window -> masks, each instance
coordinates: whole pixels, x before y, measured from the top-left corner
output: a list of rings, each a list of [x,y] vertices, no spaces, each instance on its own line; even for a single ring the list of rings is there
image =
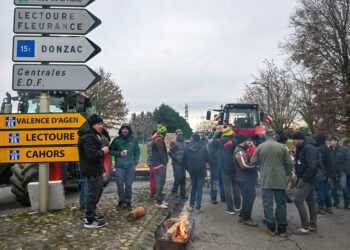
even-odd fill
[[[255,109],[247,109],[233,108],[229,108],[225,113],[225,119],[224,117],[225,122],[226,122],[236,128],[253,128],[258,125],[258,117],[257,110]]]

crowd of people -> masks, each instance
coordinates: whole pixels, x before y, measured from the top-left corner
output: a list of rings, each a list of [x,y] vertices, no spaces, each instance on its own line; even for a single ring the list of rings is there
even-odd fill
[[[176,138],[170,143],[168,151],[165,142],[167,130],[163,125],[159,125],[147,142],[147,164],[150,169],[150,195],[155,198],[157,208],[168,209],[168,203],[164,201],[163,189],[166,181],[166,175],[169,156],[172,161],[174,181],[170,196],[186,200],[186,171],[190,174],[191,190],[189,201],[186,207],[189,212],[202,213],[203,209],[201,205],[204,182],[208,170],[210,170],[210,198],[213,205],[219,204],[217,198],[226,203],[225,212],[232,215],[238,212],[239,222],[249,226],[258,226],[252,218],[252,211],[256,196],[256,187],[258,182],[262,189],[262,200],[266,233],[272,236],[277,234],[283,237],[287,236],[287,202],[294,202],[300,217],[301,227],[292,233],[302,235],[317,231],[317,214],[333,214],[333,208],[339,208],[340,204],[337,186],[341,186],[344,202],[344,209],[349,209],[350,167],[350,140],[344,140],[341,147],[338,137],[330,136],[326,146],[326,135],[306,136],[302,131],[295,131],[290,135],[296,150],[292,154],[285,144],[289,140],[284,136],[277,136],[272,128],[266,127],[265,141],[256,148],[250,138],[242,134],[236,135],[229,126],[225,126],[220,130],[216,130],[209,143],[203,143],[199,134],[193,133],[190,143],[185,143],[181,129],[176,130]],[[79,151],[81,172],[87,187],[82,188],[80,203],[85,209],[85,227],[90,229],[105,226],[104,216],[96,214],[96,207],[102,192],[103,156],[108,153],[115,157],[116,181],[118,192],[118,209],[132,209],[132,186],[136,166],[140,157],[140,150],[129,125],[125,123],[121,126],[118,137],[108,146],[104,143],[103,122],[99,116],[93,114],[79,132]],[[292,186],[296,187],[294,200],[290,196]]]

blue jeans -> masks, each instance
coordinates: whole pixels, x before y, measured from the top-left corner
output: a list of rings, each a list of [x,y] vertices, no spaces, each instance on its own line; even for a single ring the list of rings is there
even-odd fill
[[[204,176],[195,176],[191,175],[190,177],[191,181],[191,194],[190,201],[189,203],[192,208],[195,207],[196,211],[197,210],[201,208],[202,195],[204,180]]]
[[[284,189],[262,189],[262,195],[264,211],[265,216],[265,220],[269,229],[274,232],[275,230],[275,225],[277,221],[278,229],[279,233],[283,233],[286,231],[287,225],[287,217],[286,194]],[[274,212],[274,201],[272,200],[275,200],[276,206],[275,215]]]
[[[337,191],[337,179],[334,175],[334,177],[330,177],[328,180],[330,186],[331,194],[333,199],[334,205],[339,205],[339,197]]]
[[[82,183],[81,184],[81,188],[79,196],[79,203],[80,207],[81,207],[85,208],[86,204],[86,199],[88,191],[87,183],[87,179],[88,178],[84,177],[81,179]]]
[[[225,200],[225,195],[221,172],[219,168],[217,167],[211,167],[210,185],[211,184],[210,194],[212,202],[217,200],[218,189],[220,189],[220,196],[221,200]]]
[[[185,169],[182,164],[173,163],[174,182],[173,189],[172,187],[172,192],[173,194],[177,194],[178,192],[179,186],[180,188],[180,196],[184,197],[186,194],[186,174]]]
[[[328,183],[327,179],[316,183],[315,187],[316,195],[316,199],[318,206],[318,208],[322,208],[331,209],[332,207],[331,197],[330,196],[328,187]]]
[[[342,188],[344,201],[344,205],[348,205],[350,201],[349,192],[349,190],[347,186],[347,177],[346,173],[342,172],[340,174],[340,178],[339,182]]]
[[[132,185],[134,178],[135,169],[136,165],[132,165],[127,168],[116,168],[116,182],[118,190],[119,201],[128,203],[131,202],[132,196]]]

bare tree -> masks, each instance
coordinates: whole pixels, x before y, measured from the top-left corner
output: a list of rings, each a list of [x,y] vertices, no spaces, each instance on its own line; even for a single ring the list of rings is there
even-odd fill
[[[98,105],[100,109],[100,114],[105,124],[106,128],[116,128],[124,121],[127,114],[128,114],[127,103],[125,102],[120,88],[111,77],[111,73],[105,72],[102,67],[98,69],[98,72],[101,77],[101,81],[95,85],[84,92],[88,95],[92,92],[97,100]]]
[[[350,52],[349,44],[350,44],[349,34],[350,30],[350,0],[299,0],[300,4],[290,19],[290,24],[295,30],[283,46],[290,55],[293,61],[308,70],[311,76],[310,81],[310,88],[313,95],[313,101],[315,105],[315,114],[319,117],[319,121],[317,125],[321,131],[325,131],[344,130],[349,133],[350,129]]]
[[[138,116],[135,112],[131,115],[130,124],[132,130],[133,130],[135,138],[137,139],[139,143],[145,144],[145,143],[147,139],[157,127],[157,123],[153,120],[153,116],[151,112],[146,113],[142,111]]]
[[[198,125],[197,124],[196,131],[202,131],[208,133],[206,132],[211,132],[213,128],[217,125],[217,122],[212,120],[205,120],[201,121]]]
[[[277,66],[271,61],[264,61],[265,68],[259,70],[260,76],[255,78],[257,84],[246,85],[245,89],[245,93],[240,100],[244,102],[258,103],[262,111],[267,112],[268,108],[268,95],[270,95],[270,106],[271,114],[274,117],[271,126],[275,129],[277,133],[281,134],[285,129],[289,129],[297,116],[297,102],[296,87],[292,77],[285,70],[277,68]]]

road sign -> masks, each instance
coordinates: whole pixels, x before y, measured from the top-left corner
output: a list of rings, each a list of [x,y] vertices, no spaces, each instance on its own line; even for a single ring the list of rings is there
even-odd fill
[[[0,130],[7,130],[32,129],[43,129],[60,128],[64,129],[75,128],[79,128],[87,119],[80,113],[39,113],[37,114],[0,114]]]
[[[19,131],[0,131],[0,147],[10,147],[29,146],[33,146],[56,145],[76,145],[78,142],[78,130],[23,130]]]
[[[72,162],[79,161],[78,150],[77,146],[64,147],[61,146],[57,147],[37,147],[15,148],[0,148],[0,163],[21,163],[42,162]]]
[[[74,7],[85,7],[95,1],[96,0],[59,0],[61,1],[55,0],[44,0],[46,1],[40,0],[14,0],[14,4],[16,5],[25,6],[55,6]]]
[[[65,8],[57,9],[24,8],[23,8],[15,8],[14,17],[14,33],[25,34],[68,34],[85,35],[102,23],[100,20],[88,11],[84,9],[69,9]]]
[[[268,115],[266,118],[267,122],[272,123],[273,119],[273,116],[272,115]]]
[[[97,45],[85,37],[63,37],[53,36],[49,37],[31,36],[15,36],[13,40],[13,61],[17,62],[86,62],[100,52],[102,50]]]
[[[85,90],[96,84],[101,78],[97,73],[85,65],[72,65],[52,64],[48,65],[30,64],[15,64],[13,67],[13,76],[12,89],[16,91],[19,90],[30,90],[34,91],[55,90]]]

